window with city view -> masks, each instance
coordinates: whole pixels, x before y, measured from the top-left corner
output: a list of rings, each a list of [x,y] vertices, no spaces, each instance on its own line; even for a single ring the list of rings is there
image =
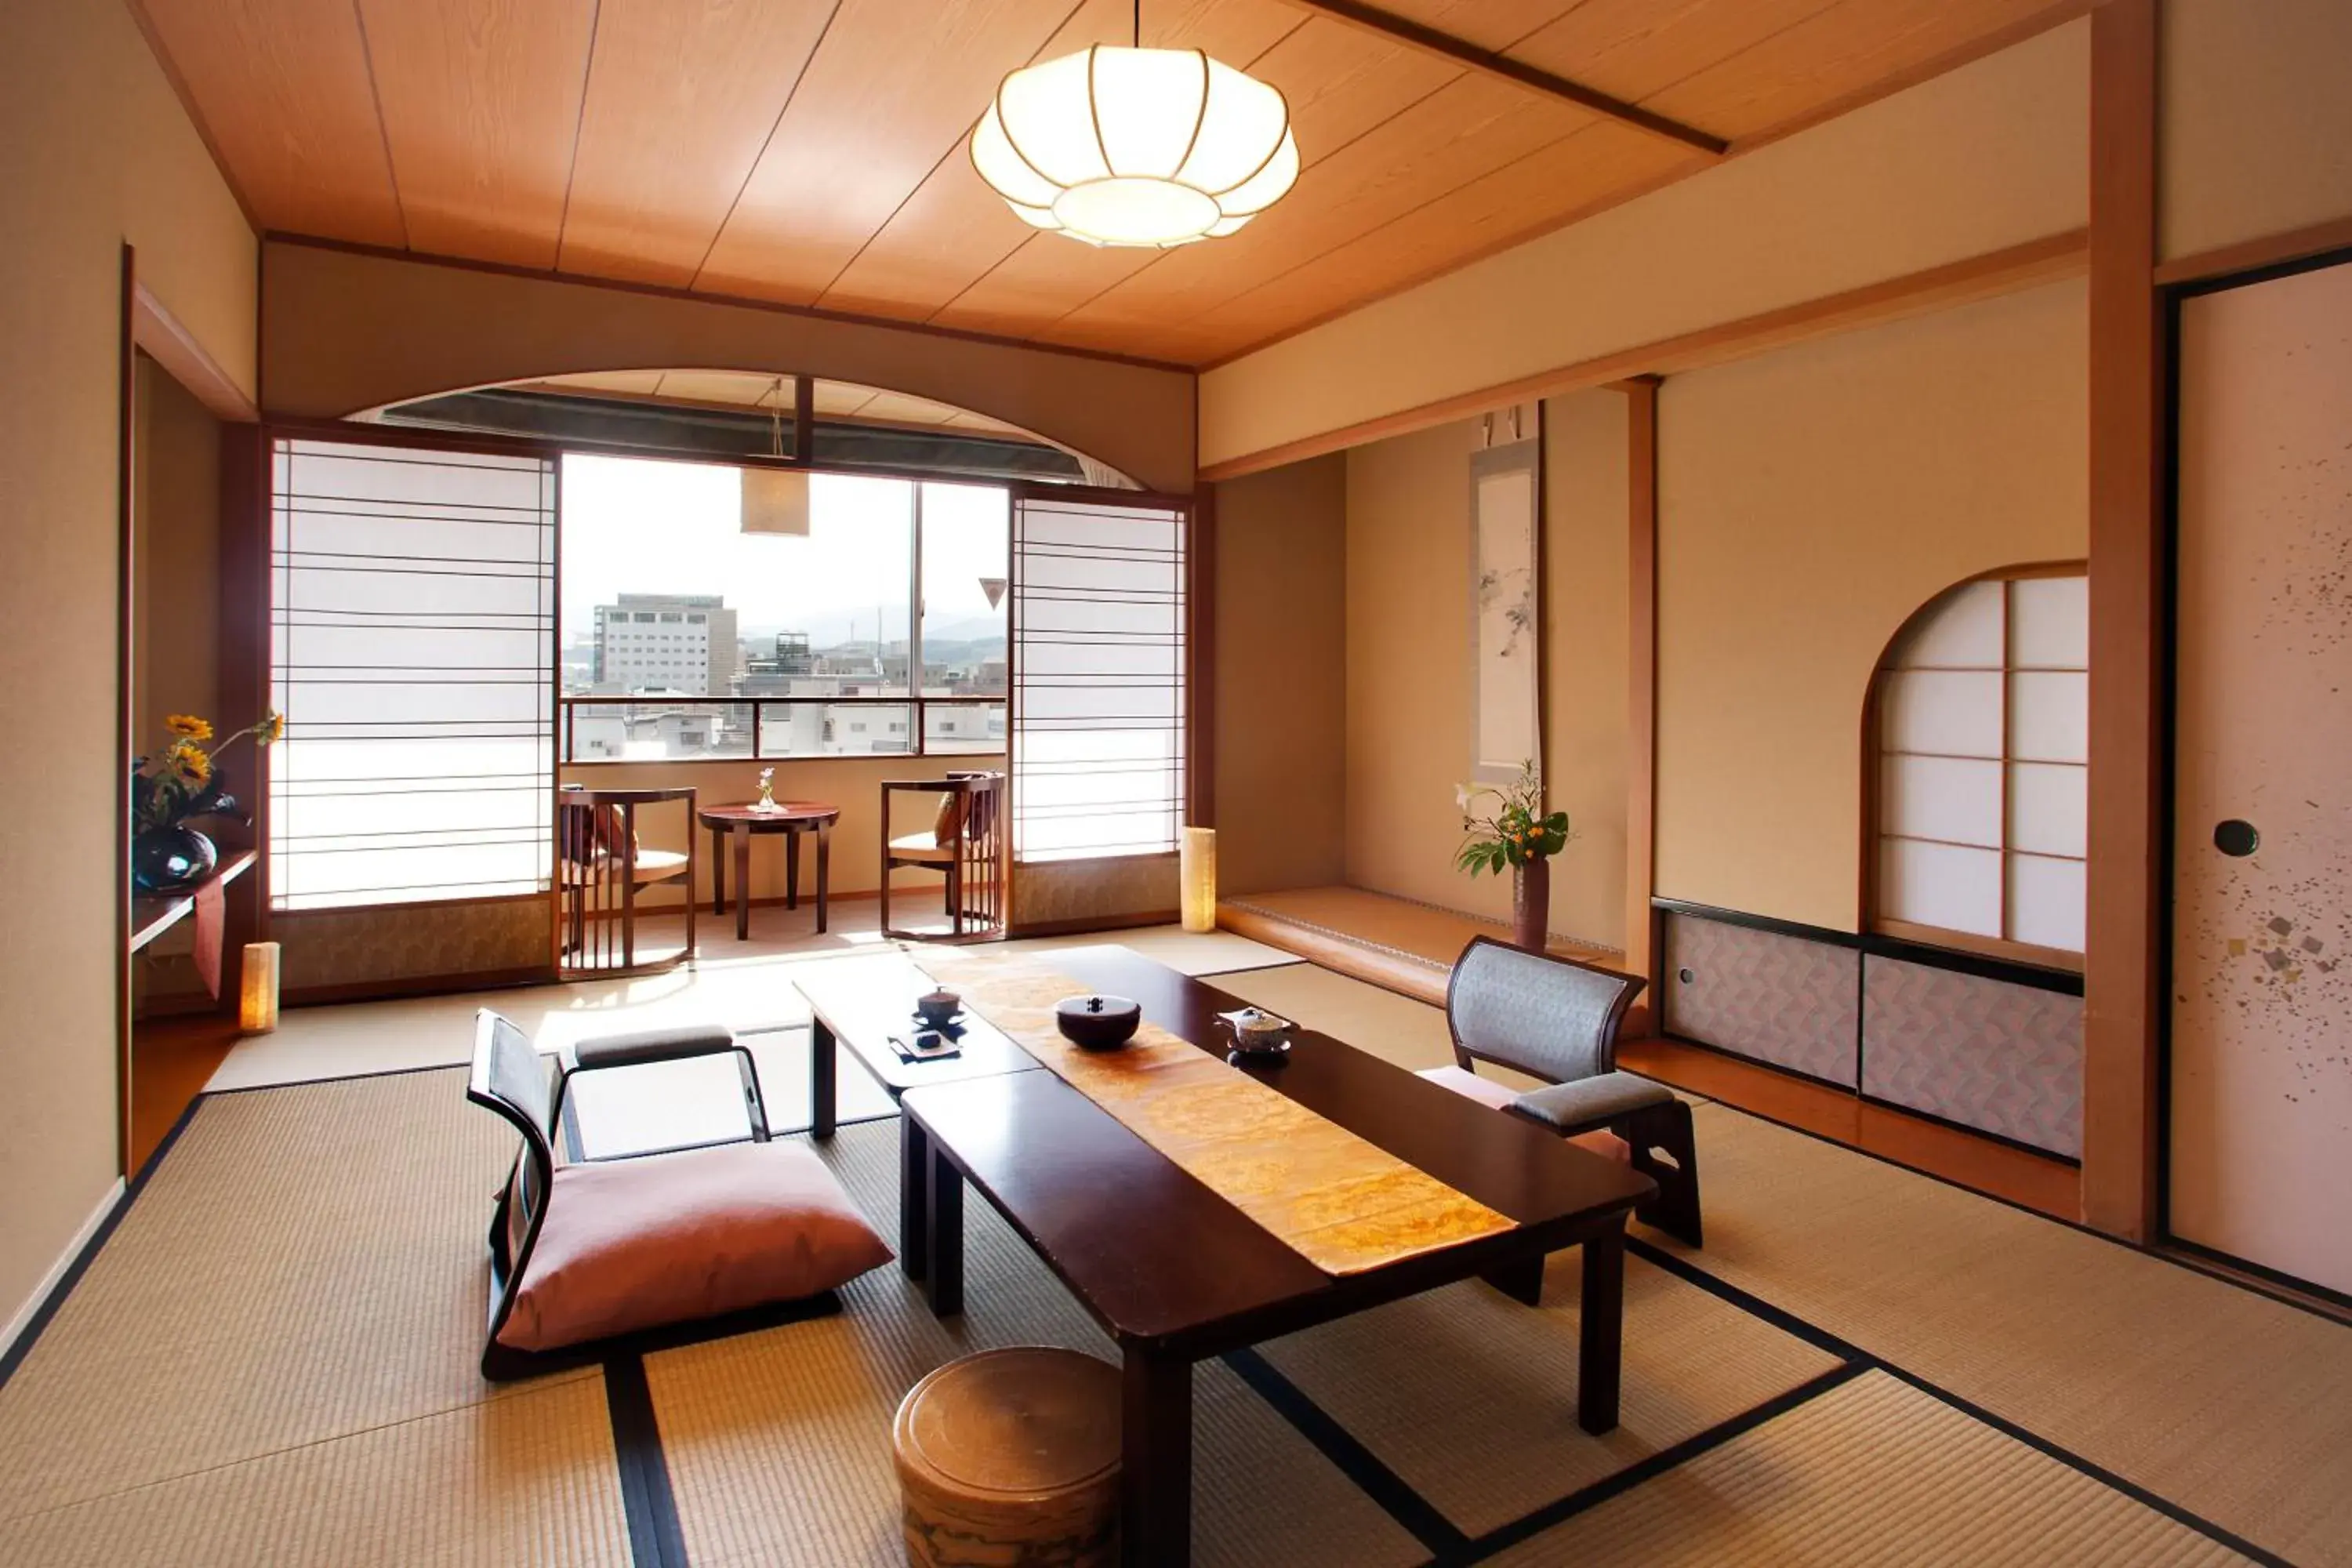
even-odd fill
[[[1002,487],[826,474],[788,474],[712,464],[567,455],[562,469],[563,755],[573,762],[1003,752],[1009,495]]]

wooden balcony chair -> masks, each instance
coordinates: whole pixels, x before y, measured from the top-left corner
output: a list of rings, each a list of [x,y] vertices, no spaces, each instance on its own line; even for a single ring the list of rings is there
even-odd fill
[[[952,938],[1002,933],[1005,923],[1004,827],[1005,774],[993,772],[951,773],[941,780],[884,781],[880,789],[884,838],[880,889],[880,923],[884,935],[920,938],[926,933],[897,931],[890,925],[891,872],[898,868],[916,868],[940,872],[944,878],[943,900]],[[941,799],[929,831],[891,837],[889,828],[892,795],[899,792],[939,795]]]
[[[561,791],[558,816],[558,857],[563,902],[559,972],[565,978],[660,971],[691,960],[696,955],[695,900],[696,789],[689,787],[600,790],[569,784]],[[676,881],[684,883],[685,945],[675,954],[640,965],[636,958],[637,893],[647,887]],[[675,801],[685,803],[684,852],[644,847],[639,841],[637,816],[640,806]]]
[[[1630,1163],[1659,1184],[1659,1195],[1636,1209],[1636,1216],[1694,1247],[1704,1245],[1691,1107],[1662,1084],[1614,1068],[1614,1047],[1625,1012],[1645,984],[1638,977],[1549,954],[1534,954],[1488,937],[1477,937],[1456,961],[1447,992],[1446,1013],[1457,1065],[1423,1070],[1420,1076],[1582,1142],[1597,1132],[1612,1133],[1630,1149]],[[1544,1079],[1549,1087],[1521,1094],[1475,1073],[1482,1059]]]

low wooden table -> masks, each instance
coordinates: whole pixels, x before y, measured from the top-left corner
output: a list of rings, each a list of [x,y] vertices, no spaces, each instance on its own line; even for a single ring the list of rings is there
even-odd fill
[[[787,910],[797,910],[799,854],[802,834],[816,834],[816,932],[826,932],[830,831],[839,816],[839,807],[816,802],[787,802],[767,810],[750,803],[712,806],[698,811],[698,820],[711,833],[713,863],[713,914],[724,916],[727,903],[727,860],[724,840],[731,836],[736,881],[736,934],[738,941],[748,941],[751,884],[750,861],[753,836],[779,832],[787,835]]]
[[[1193,1363],[1466,1279],[1480,1278],[1530,1305],[1539,1299],[1545,1255],[1581,1246],[1583,1269],[1577,1416],[1585,1431],[1606,1433],[1618,1423],[1625,1222],[1655,1190],[1650,1179],[1328,1037],[1301,1030],[1281,1064],[1241,1068],[1307,1108],[1513,1220],[1516,1228],[1341,1277],[1324,1273],[1048,1069],[967,1074],[962,1081],[913,1082],[904,1092],[901,1259],[941,1316],[962,1310],[962,1201],[967,1182],[1009,1222],[1118,1345],[1124,1358],[1122,1557],[1129,1564],[1182,1565],[1190,1556]],[[1056,951],[1048,961],[1081,985],[1136,998],[1149,1020],[1223,1058],[1214,1015],[1242,1005],[1240,999],[1118,948]],[[819,1018],[817,1058],[830,1074],[829,1035],[873,1065],[866,1041],[878,1024],[844,1009]]]
[[[903,1059],[888,1043],[893,1034],[904,1037],[918,1028],[914,1001],[933,986],[910,960],[900,957],[852,959],[794,965],[793,984],[812,1009],[811,1135],[818,1139],[832,1138],[837,1128],[836,1044],[846,1047],[856,1061],[896,1101],[915,1088],[959,1084],[976,1079],[1046,1070],[1032,1055],[998,1031],[974,1018],[969,1020],[956,1057],[913,1061]],[[931,1153],[922,1130],[911,1118],[902,1117],[901,1236],[927,1234],[926,1212]],[[909,1279],[921,1279],[926,1258],[921,1248],[901,1245],[898,1262]]]

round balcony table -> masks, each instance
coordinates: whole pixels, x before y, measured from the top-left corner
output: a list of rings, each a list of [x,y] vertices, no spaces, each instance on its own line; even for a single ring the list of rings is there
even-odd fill
[[[751,847],[754,835],[778,833],[787,834],[787,909],[798,909],[799,844],[803,834],[814,833],[816,840],[816,931],[826,931],[830,832],[839,815],[838,806],[816,802],[781,802],[769,810],[750,802],[699,808],[697,819],[711,833],[713,851],[713,914],[724,916],[728,900],[726,840],[731,837],[737,896],[735,901],[737,940],[749,940]]]

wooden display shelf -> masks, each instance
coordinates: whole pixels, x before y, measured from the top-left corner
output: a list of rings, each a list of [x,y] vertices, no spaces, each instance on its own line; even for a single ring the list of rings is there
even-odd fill
[[[131,900],[130,951],[138,952],[193,912],[198,893],[212,885],[226,886],[247,873],[257,863],[257,850],[248,848],[231,852],[218,864],[212,878],[189,889],[167,894],[135,894]]]

